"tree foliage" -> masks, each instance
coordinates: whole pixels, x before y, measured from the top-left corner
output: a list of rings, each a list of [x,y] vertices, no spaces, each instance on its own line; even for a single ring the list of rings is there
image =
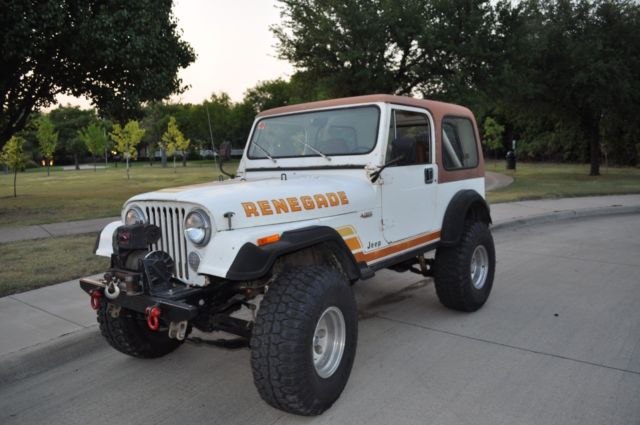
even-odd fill
[[[36,132],[39,145],[39,149],[42,156],[45,159],[47,168],[47,175],[50,176],[50,167],[58,140],[58,133],[56,132],[52,122],[47,116],[41,116],[36,122],[37,132]]]
[[[96,157],[104,154],[109,142],[105,129],[96,123],[91,123],[85,128],[78,131],[78,136],[84,143],[88,151],[92,154],[94,162],[94,171],[97,171],[96,162]]]
[[[499,123],[492,117],[488,116],[484,121],[483,130],[483,140],[485,145],[488,150],[497,153],[503,146],[502,139],[505,127]]]
[[[87,0],[48,0],[28,1],[3,1],[0,19],[2,54],[0,58],[0,146],[14,134],[23,128],[31,112],[52,103],[57,94],[63,93],[79,96],[87,96],[102,113],[120,119],[132,116],[142,102],[162,99],[184,88],[176,72],[192,63],[195,56],[190,46],[180,38],[176,20],[171,12],[172,0],[109,1]]]
[[[93,110],[83,110],[78,107],[66,106],[62,106],[51,111],[48,115],[59,135],[60,147],[59,154],[62,156],[72,156],[77,170],[79,167],[79,160],[87,151],[85,144],[78,136],[79,130],[85,128],[91,123],[96,122],[97,118]]]
[[[245,92],[243,102],[251,106],[256,114],[264,110],[287,105],[295,95],[293,85],[289,82],[279,78],[279,79],[260,82],[254,87],[249,89]]]
[[[117,123],[113,125],[112,131],[110,135],[115,144],[115,149],[126,159],[126,167],[127,179],[130,179],[130,167],[129,165],[130,159],[137,159],[137,146],[140,142],[146,130],[140,128],[138,121],[131,120],[123,127]]]
[[[14,172],[14,197],[17,197],[17,173],[26,165],[28,158],[24,151],[25,140],[21,137],[17,136],[13,136],[5,145],[0,153],[0,163],[4,164]]]
[[[174,168],[174,172],[176,167],[176,151],[181,151],[183,158],[183,166],[186,166],[186,152],[190,144],[190,140],[184,137],[183,133],[179,129],[176,123],[176,120],[172,115],[169,120],[166,132],[162,135],[162,143],[166,147],[168,154],[173,156]]]

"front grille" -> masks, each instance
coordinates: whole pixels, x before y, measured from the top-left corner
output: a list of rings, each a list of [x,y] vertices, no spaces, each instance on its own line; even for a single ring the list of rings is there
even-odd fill
[[[189,280],[189,271],[187,261],[187,248],[183,225],[185,217],[185,209],[171,206],[153,205],[145,206],[145,211],[150,223],[157,226],[161,229],[161,237],[156,244],[151,245],[151,250],[160,250],[168,253],[173,259],[175,263],[175,268],[174,273],[177,278]]]

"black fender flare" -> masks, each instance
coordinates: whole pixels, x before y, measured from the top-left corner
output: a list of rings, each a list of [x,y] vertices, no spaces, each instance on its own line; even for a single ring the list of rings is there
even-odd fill
[[[350,279],[367,278],[373,273],[364,263],[358,264],[355,258],[341,236],[334,228],[327,226],[311,226],[283,232],[278,242],[261,246],[247,242],[240,248],[225,277],[231,280],[242,281],[258,279],[266,275],[271,269],[277,259],[284,255],[325,243],[330,245]]]
[[[457,192],[452,198],[447,207],[443,220],[440,245],[449,246],[456,245],[460,240],[464,227],[465,220],[470,216],[474,219],[484,222],[488,225],[492,223],[489,206],[486,201],[476,190],[467,189]]]

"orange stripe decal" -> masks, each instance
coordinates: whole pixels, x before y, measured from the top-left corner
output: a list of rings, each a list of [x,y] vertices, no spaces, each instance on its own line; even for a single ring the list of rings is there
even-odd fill
[[[361,250],[360,249],[362,248],[357,238],[347,238],[349,239],[345,239],[345,242],[351,251]]]
[[[353,227],[349,226],[345,226],[337,229],[338,233],[344,238],[345,237],[351,236],[355,234]]]
[[[439,239],[441,235],[440,231],[434,232],[422,235],[409,240],[390,245],[380,249],[366,253],[361,253],[353,254],[357,261],[372,262],[402,251],[404,251]]]

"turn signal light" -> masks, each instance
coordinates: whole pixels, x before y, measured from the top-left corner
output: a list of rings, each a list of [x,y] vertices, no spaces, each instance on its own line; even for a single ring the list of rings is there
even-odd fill
[[[281,239],[279,234],[273,234],[275,235],[270,235],[265,237],[259,238],[257,241],[257,246],[261,246],[277,242]]]

